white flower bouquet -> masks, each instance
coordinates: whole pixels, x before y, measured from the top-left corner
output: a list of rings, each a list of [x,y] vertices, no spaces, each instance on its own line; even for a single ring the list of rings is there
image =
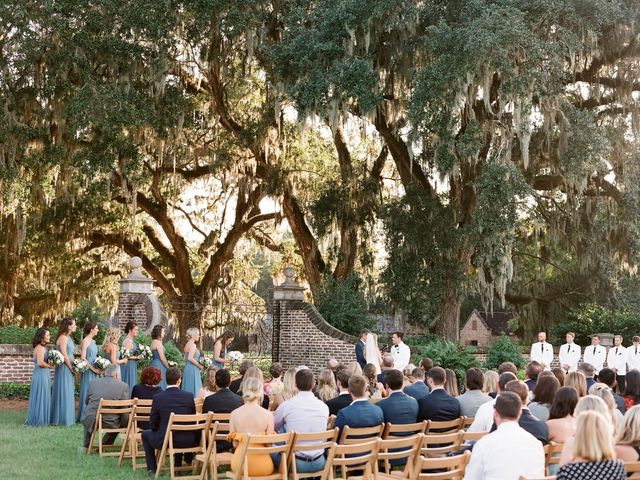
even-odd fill
[[[231,361],[232,365],[236,365],[240,364],[243,360],[244,356],[243,355],[240,351],[229,351],[231,352],[227,352],[226,358],[227,358]]]
[[[177,362],[171,360],[167,360],[167,362],[170,368],[177,367]]]
[[[125,348],[127,347],[121,346],[119,350],[120,354],[120,358],[125,359],[123,358],[128,358],[131,356],[131,352],[130,349]]]
[[[48,353],[47,359],[47,363],[52,366],[56,367],[64,362],[64,357],[60,351],[56,350],[49,350]]]
[[[97,357],[94,363],[94,367],[100,370],[104,370],[107,366],[111,364],[111,363],[108,359],[101,357]]]
[[[203,355],[201,355],[198,361],[199,364],[203,366],[205,370],[209,368],[212,364],[212,363],[211,359],[208,358]]]
[[[140,344],[137,348],[137,354],[140,360],[150,360],[152,357],[152,352],[150,347],[146,345]]]
[[[88,370],[88,362],[84,360],[79,359],[75,359],[73,363],[74,364],[74,368],[76,372],[83,373]]]

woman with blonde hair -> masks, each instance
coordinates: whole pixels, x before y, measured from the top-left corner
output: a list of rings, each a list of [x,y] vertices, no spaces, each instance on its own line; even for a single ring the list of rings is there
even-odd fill
[[[252,366],[246,371],[244,375],[238,391],[238,395],[242,396],[243,388],[244,384],[251,379],[257,379],[262,382],[264,388],[264,375],[262,371],[256,367]],[[261,401],[261,406],[266,409],[269,409],[269,403],[270,401],[268,395],[263,395]]]
[[[336,397],[338,393],[337,388],[335,377],[333,372],[328,369],[324,369],[320,374],[318,378],[317,396],[321,401],[326,402]]]
[[[578,371],[568,373],[565,379],[564,386],[571,386],[575,388],[579,399],[587,395],[587,388],[586,379],[583,373]]]
[[[370,399],[375,402],[383,399],[384,387],[381,383],[377,381],[377,377],[376,370],[374,364],[369,363],[365,365],[363,371],[363,375],[367,381],[367,390],[369,394]]]
[[[191,392],[195,397],[202,386],[201,373],[204,368],[204,366],[199,363],[201,353],[197,348],[196,342],[200,339],[201,334],[199,328],[189,328],[186,333],[188,339],[183,350],[184,354],[185,364],[181,388],[186,391]]]
[[[609,421],[605,416],[595,411],[585,411],[576,416],[576,431],[571,448],[570,461],[561,466],[557,475],[557,480],[622,480],[627,479],[623,461],[617,460],[613,443],[613,431]]]
[[[445,379],[445,383],[444,388],[446,392],[454,398],[459,396],[458,390],[458,386],[457,377],[455,373],[452,369],[446,368],[445,371],[446,374]]]
[[[347,365],[347,371],[350,377],[354,375],[363,375],[363,371],[361,366],[356,362],[352,362]]]
[[[487,394],[493,398],[495,398],[497,391],[499,376],[497,372],[493,370],[488,370],[484,372],[484,378],[482,392]]]
[[[275,433],[273,414],[261,406],[264,395],[264,380],[250,369],[247,372],[242,382],[242,397],[245,404],[231,412],[229,423],[229,438],[237,446],[231,462],[231,470],[237,473],[241,462],[242,445],[247,439],[247,435],[254,434],[270,435]],[[273,474],[274,466],[269,454],[249,455],[246,460],[249,476],[264,476]]]
[[[129,360],[126,358],[120,358],[120,352],[118,346],[118,342],[120,338],[121,334],[121,330],[118,328],[110,328],[106,331],[102,346],[102,350],[106,356],[106,357],[112,364],[119,365],[126,364]]]
[[[218,368],[214,365],[211,365],[207,370],[205,377],[204,382],[197,395],[196,398],[201,398],[203,399],[216,392],[216,381],[215,379]]]
[[[617,408],[611,389],[606,385],[602,383],[596,383],[591,386],[588,393],[595,396],[602,398],[608,408],[614,432],[614,436],[622,426],[623,422],[623,416]]]
[[[615,450],[618,458],[626,462],[635,462],[640,461],[640,405],[636,405],[627,410],[624,416],[624,423],[618,435]]]
[[[275,396],[272,409],[274,410],[281,404],[285,401],[290,399],[294,397],[298,392],[295,382],[295,374],[297,373],[297,369],[291,366],[285,373],[283,377],[283,388],[282,393]]]

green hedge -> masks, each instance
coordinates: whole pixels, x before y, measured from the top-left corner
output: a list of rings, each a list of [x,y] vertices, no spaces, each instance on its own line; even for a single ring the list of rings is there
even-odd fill
[[[0,344],[26,344],[31,345],[37,328],[35,327],[30,327],[24,328],[13,325],[0,327]],[[56,335],[57,329],[50,329],[52,338]]]
[[[29,399],[30,389],[30,384],[5,383],[1,383],[0,386],[0,398]]]
[[[493,344],[488,347],[486,361],[484,366],[489,369],[497,369],[502,362],[511,362],[515,364],[518,369],[520,369],[524,367],[526,363],[521,353],[522,349],[516,345],[503,333]]]

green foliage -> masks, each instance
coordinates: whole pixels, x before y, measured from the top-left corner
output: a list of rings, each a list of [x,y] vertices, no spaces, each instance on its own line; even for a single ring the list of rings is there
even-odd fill
[[[475,352],[475,348],[468,346],[463,346],[439,338],[435,338],[426,344],[417,346],[417,357],[415,354],[412,361],[417,365],[422,357],[427,357],[431,358],[436,366],[453,370],[456,374],[459,384],[463,380],[467,369],[479,366],[475,358],[472,354]]]
[[[6,383],[0,383],[0,398],[28,399],[30,392],[30,384]]]
[[[14,325],[4,327],[0,327],[0,344],[31,344],[37,328],[33,327],[24,328]],[[52,331],[52,337],[54,336]]]
[[[355,273],[351,273],[343,280],[327,277],[321,291],[316,293],[318,309],[327,322],[343,332],[358,336],[363,328],[373,328],[373,319],[368,315],[367,304],[362,289],[361,280]]]
[[[524,367],[526,363],[517,345],[516,345],[503,333],[487,350],[487,356],[484,366],[489,369],[497,369],[502,362],[511,362],[515,364],[518,369]]]
[[[164,343],[165,354],[166,360],[176,361],[178,368],[183,369],[185,364],[184,359],[184,355],[176,346],[173,342],[169,341]]]
[[[76,308],[72,311],[71,315],[76,321],[77,329],[73,336],[74,343],[78,344],[83,337],[83,332],[84,326],[88,323],[94,323],[99,325],[99,332],[94,338],[97,345],[101,345],[104,339],[107,327],[104,320],[108,317],[108,313],[100,307],[95,297],[91,296],[92,297],[80,299]]]

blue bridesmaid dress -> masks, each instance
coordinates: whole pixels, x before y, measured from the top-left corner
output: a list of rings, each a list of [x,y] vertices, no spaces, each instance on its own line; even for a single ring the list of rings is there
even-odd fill
[[[52,425],[60,425],[69,426],[75,424],[74,376],[64,362],[55,368],[55,372],[51,397],[51,416],[50,420]],[[67,356],[72,363],[75,346],[70,336],[67,342]]]
[[[225,364],[217,361],[216,361],[214,357],[212,360],[212,365],[216,366],[219,369],[221,369],[225,368]],[[220,353],[220,358],[225,359],[226,357],[227,352],[227,348],[225,345],[224,350],[224,351]]]
[[[121,374],[122,381],[129,385],[129,392],[131,393],[132,389],[137,383],[137,361],[129,359],[127,363],[121,366]],[[136,342],[133,342],[133,345],[130,351],[132,355],[136,355],[135,354],[137,347]]]
[[[166,368],[160,359],[159,354],[157,349],[152,349],[152,358],[150,364],[151,367],[155,367],[161,371],[161,380],[159,385],[164,391],[167,387],[166,378]]]
[[[86,398],[88,391],[90,382],[98,376],[92,371],[88,369],[82,373],[81,378],[79,397],[79,404],[77,418],[77,422],[81,422],[81,418],[85,405]],[[93,366],[97,357],[98,349],[94,340],[92,340],[87,347],[86,352],[86,362]]]
[[[24,425],[33,426],[49,426],[50,422],[51,408],[51,402],[50,369],[39,367],[34,354],[34,366],[30,390],[29,401],[29,405],[27,417]],[[47,359],[48,350],[45,349],[44,359]]]
[[[200,369],[187,360],[189,354],[185,353],[185,365],[182,382],[182,388],[183,390],[191,392],[195,397],[199,391],[202,385]],[[197,349],[194,354],[194,359],[197,363],[200,357],[200,353]]]

